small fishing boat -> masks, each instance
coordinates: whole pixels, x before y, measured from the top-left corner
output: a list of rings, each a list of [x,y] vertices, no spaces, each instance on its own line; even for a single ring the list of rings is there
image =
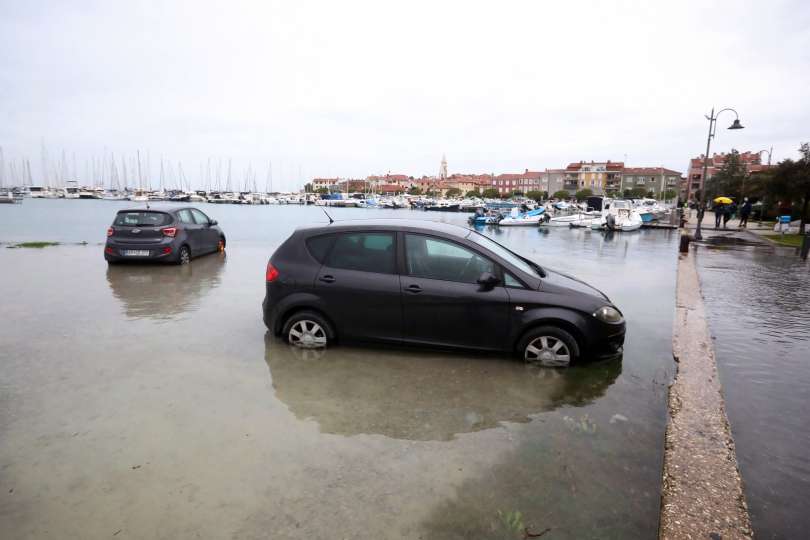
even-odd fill
[[[522,212],[517,208],[512,209],[509,215],[497,222],[498,226],[537,226],[541,221],[545,212],[545,209],[541,207],[530,211]]]

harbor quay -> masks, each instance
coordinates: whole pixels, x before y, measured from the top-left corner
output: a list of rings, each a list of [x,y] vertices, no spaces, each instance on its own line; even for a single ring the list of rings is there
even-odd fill
[[[317,205],[197,205],[227,236],[227,248],[180,265],[106,265],[103,238],[117,212],[132,207],[129,201],[26,200],[0,212],[2,293],[5,322],[0,328],[3,412],[0,416],[0,520],[9,538],[189,537],[502,538],[743,538],[771,534],[794,537],[804,518],[799,507],[807,485],[796,446],[804,444],[805,416],[798,413],[807,373],[798,358],[807,306],[799,298],[784,317],[785,298],[771,284],[797,291],[807,271],[793,249],[772,243],[773,226],[705,230],[705,237],[679,256],[680,236],[693,234],[694,217],[681,229],[644,227],[629,232],[575,227],[470,225],[464,212],[328,208],[334,222],[356,221],[357,212],[379,221],[404,217],[474,230],[547,268],[573,275],[604,292],[621,310],[628,327],[621,355],[556,369],[526,363],[509,355],[342,343],[322,349],[295,348],[265,328],[260,312],[267,259],[297,227],[329,222]],[[763,349],[777,347],[786,373],[762,371]],[[738,328],[757,319],[778,320],[762,333]],[[767,450],[753,432],[770,429]],[[762,390],[774,384],[786,390],[779,397]],[[53,287],[54,268],[68,286]],[[740,378],[735,364],[753,370]],[[757,291],[749,300],[738,289]]]

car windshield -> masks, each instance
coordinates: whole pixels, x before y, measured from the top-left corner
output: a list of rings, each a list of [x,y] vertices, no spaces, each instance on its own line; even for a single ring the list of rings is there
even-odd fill
[[[498,243],[483,235],[475,231],[470,232],[469,239],[484,247],[517,268],[530,275],[544,277],[544,273],[539,265],[530,264],[524,259]]]
[[[127,212],[119,212],[116,217],[114,225],[118,226],[147,227],[157,227],[167,225],[171,222],[171,218],[168,214],[160,212],[142,211],[129,211]]]

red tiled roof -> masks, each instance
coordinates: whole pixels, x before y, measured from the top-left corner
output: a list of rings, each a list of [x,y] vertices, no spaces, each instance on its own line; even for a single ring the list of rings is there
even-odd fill
[[[658,175],[662,174],[669,175],[676,175],[681,176],[682,173],[668,169],[660,167],[639,167],[637,168],[624,168],[623,171],[624,174],[647,175]]]

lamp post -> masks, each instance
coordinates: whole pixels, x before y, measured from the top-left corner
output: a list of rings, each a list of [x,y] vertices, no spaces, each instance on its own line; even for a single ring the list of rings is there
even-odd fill
[[[729,111],[734,112],[736,118],[728,130],[735,130],[745,128],[740,124],[738,112],[731,108],[725,108],[715,113],[714,108],[712,108],[711,114],[705,118],[709,121],[709,132],[708,132],[706,153],[704,158],[703,171],[700,182],[700,198],[697,216],[698,220],[696,230],[694,236],[695,240],[702,240],[701,228],[702,222],[705,212],[705,182],[707,174],[711,140],[715,136],[716,130],[716,125],[719,114],[725,111]]]

